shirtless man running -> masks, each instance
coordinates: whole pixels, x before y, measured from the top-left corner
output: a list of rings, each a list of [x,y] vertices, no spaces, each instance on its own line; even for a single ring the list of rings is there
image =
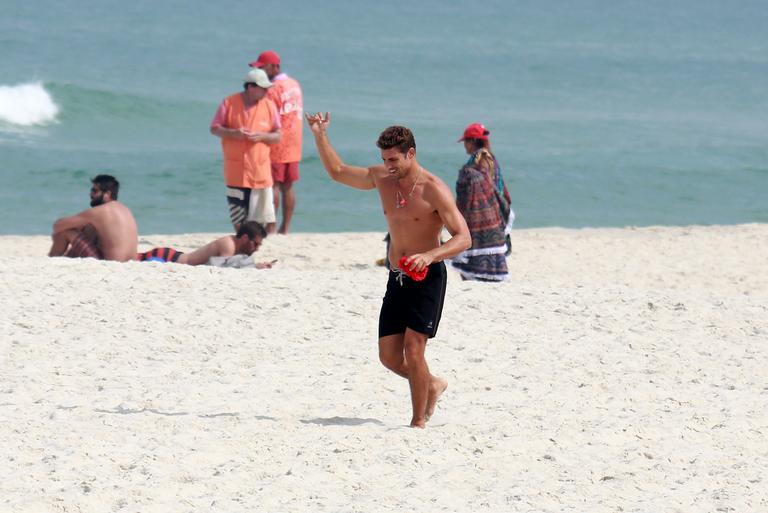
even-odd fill
[[[415,140],[410,130],[400,126],[389,127],[381,133],[376,146],[380,147],[383,163],[365,168],[345,164],[331,145],[327,133],[330,120],[329,113],[306,114],[325,170],[332,179],[345,185],[362,190],[378,189],[391,240],[388,259],[394,267],[404,257],[402,266],[391,269],[379,320],[379,357],[384,366],[409,381],[412,406],[411,426],[423,428],[431,415],[440,396],[448,386],[446,381],[430,373],[425,357],[426,340],[435,336],[442,311],[446,282],[446,270],[443,261],[471,247],[471,239],[465,220],[457,208],[451,191],[443,181],[419,165],[416,159]],[[407,276],[407,272],[421,273],[426,267],[429,271],[423,280],[417,281]],[[451,239],[441,245],[439,236],[444,226],[451,235]]]
[[[120,183],[111,175],[99,175],[92,179],[92,186],[90,192],[90,202],[91,208],[72,216],[61,218],[54,223],[52,233],[52,246],[48,256],[64,256],[76,258],[90,257],[99,259],[125,262],[135,258],[138,241],[138,231],[136,222],[130,210],[117,200]]]

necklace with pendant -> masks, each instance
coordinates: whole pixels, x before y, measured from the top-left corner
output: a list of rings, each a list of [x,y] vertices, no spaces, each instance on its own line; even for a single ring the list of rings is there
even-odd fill
[[[401,193],[399,185],[399,180],[396,186],[396,208],[403,208],[407,206],[408,200],[413,194],[417,183],[421,175],[422,168],[420,168],[419,173],[416,178],[409,193],[406,197]]]

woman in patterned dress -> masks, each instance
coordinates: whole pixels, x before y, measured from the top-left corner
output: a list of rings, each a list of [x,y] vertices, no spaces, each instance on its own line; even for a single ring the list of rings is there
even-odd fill
[[[510,206],[510,196],[502,177],[500,167],[490,148],[489,132],[480,122],[468,125],[459,141],[464,143],[465,149],[470,156],[468,162],[460,169],[456,185],[457,205],[468,225],[472,236],[472,247],[454,258],[451,263],[464,279],[486,281],[503,281],[508,279],[508,270],[505,256],[509,250],[508,235],[514,216]]]

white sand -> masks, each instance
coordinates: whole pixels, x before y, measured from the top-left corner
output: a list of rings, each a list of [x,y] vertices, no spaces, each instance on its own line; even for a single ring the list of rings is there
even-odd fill
[[[280,259],[274,270],[257,271],[132,262],[127,264],[46,258],[48,238],[0,236],[0,512],[357,512],[406,511],[665,512],[768,512],[768,224],[731,227],[515,231],[511,281],[500,285],[461,281],[451,272],[441,330],[426,352],[433,371],[451,383],[426,431],[411,429],[408,384],[378,364],[376,341],[377,315],[387,276],[372,263],[385,252],[381,234],[300,234],[266,239],[258,260]],[[189,249],[213,239],[214,235],[144,236],[142,248],[163,244]]]

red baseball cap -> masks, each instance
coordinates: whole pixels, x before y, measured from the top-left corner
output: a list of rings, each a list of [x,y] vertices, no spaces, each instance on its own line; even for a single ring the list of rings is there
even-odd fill
[[[270,50],[262,52],[258,57],[257,60],[250,63],[249,64],[250,67],[259,68],[264,66],[268,64],[279,65],[280,63],[280,58],[278,54],[273,51]]]
[[[479,139],[487,141],[488,139],[489,132],[485,126],[480,123],[472,123],[465,128],[463,135],[457,142],[461,142],[467,139]]]

